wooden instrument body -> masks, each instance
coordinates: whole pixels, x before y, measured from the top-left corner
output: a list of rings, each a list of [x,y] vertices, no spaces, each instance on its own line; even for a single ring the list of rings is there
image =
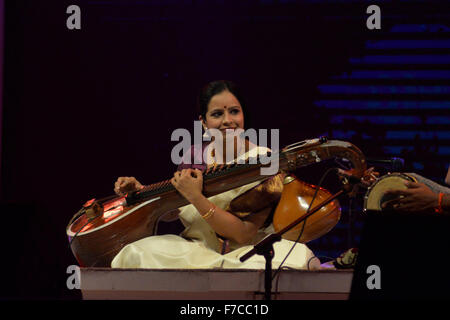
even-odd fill
[[[67,232],[71,246],[72,251],[81,267],[110,267],[111,262],[115,255],[127,244],[142,239],[142,238],[156,234],[158,221],[163,214],[172,210],[182,205],[179,197],[173,193],[168,194],[164,197],[166,201],[161,201],[161,197],[156,197],[143,203],[134,205],[127,207],[121,207],[114,209],[113,217],[110,218],[111,211],[105,211],[102,216],[94,219],[90,222],[86,215],[81,216],[72,224],[68,226]],[[79,230],[83,231],[76,234]]]
[[[295,179],[287,182],[284,186],[282,194],[279,202],[274,214],[273,222],[274,230],[278,232],[299,218],[307,214],[309,208],[313,208],[331,196],[331,193],[322,188],[318,190],[313,203],[311,202],[316,192],[316,187]],[[282,238],[294,241],[298,240],[299,242],[304,243],[317,239],[330,231],[338,223],[341,213],[341,208],[338,201],[335,200],[320,209],[304,221],[282,235]],[[297,238],[301,232],[301,238]]]
[[[67,226],[66,232],[68,236],[72,251],[80,266],[85,267],[110,267],[113,258],[125,245],[157,233],[158,222],[164,214],[188,204],[187,200],[173,189],[167,192],[161,193],[140,204],[128,206],[121,206],[102,212],[97,218],[89,219],[86,214],[80,216]],[[259,175],[260,166],[253,167],[241,170],[235,170],[224,177],[212,175],[205,185],[203,192],[206,198],[243,185],[267,178]],[[123,197],[114,198],[103,206],[112,206],[112,202],[123,202]]]
[[[170,179],[162,183],[152,185],[134,193],[127,198],[121,197],[111,198],[108,202],[94,201],[103,209],[99,211],[91,210],[92,205],[84,207],[72,218],[66,229],[72,251],[81,267],[109,267],[113,258],[125,245],[156,234],[157,225],[162,215],[189,203],[170,185]],[[330,159],[335,157],[349,159],[354,166],[354,175],[361,178],[366,168],[365,158],[359,149],[350,143],[336,140],[313,139],[304,141],[284,148],[279,155],[279,171],[289,172],[312,163]],[[272,177],[261,174],[261,168],[271,165],[256,164],[252,165],[247,164],[241,165],[231,164],[208,169],[204,174],[203,193],[207,198],[256,181],[260,181]],[[297,218],[305,212],[302,204],[311,200],[313,189],[308,190],[301,182],[297,181],[287,185],[274,216],[274,226],[280,227],[293,221],[292,214]],[[308,218],[305,227],[301,241],[305,242],[315,239],[328,232],[338,222],[340,215],[339,204],[335,201],[321,211]],[[313,206],[322,201],[328,193],[322,189],[318,194]],[[298,233],[298,228],[294,228],[294,233],[287,233],[286,238],[295,240]],[[116,202],[124,205],[114,206]],[[301,202],[299,196],[305,197]]]
[[[156,216],[152,214],[157,208],[157,203],[151,203],[138,209],[139,205],[124,209],[119,213],[123,218],[117,219],[112,223],[106,223],[97,227],[78,234],[76,228],[81,227],[86,224],[89,226],[88,220],[85,215],[71,227],[67,231],[72,251],[81,267],[110,267],[110,264],[115,255],[127,244],[141,239],[145,235],[150,235],[154,234],[154,220]]]

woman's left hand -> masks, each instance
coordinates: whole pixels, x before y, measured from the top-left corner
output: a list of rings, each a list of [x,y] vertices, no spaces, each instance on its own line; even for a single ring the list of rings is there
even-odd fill
[[[172,185],[190,202],[195,199],[202,195],[203,181],[202,171],[197,169],[184,169],[181,171],[174,172],[174,176],[171,180]]]

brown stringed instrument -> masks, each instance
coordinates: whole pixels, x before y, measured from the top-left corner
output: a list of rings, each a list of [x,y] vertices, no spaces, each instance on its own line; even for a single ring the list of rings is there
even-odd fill
[[[147,186],[125,197],[113,196],[102,199],[93,199],[85,203],[81,209],[72,218],[68,224],[66,230],[72,251],[81,267],[109,267],[113,258],[125,245],[149,236],[156,235],[159,220],[164,214],[188,204],[187,200],[178,193],[168,180]],[[300,142],[286,147],[278,154],[279,166],[279,172],[291,172],[298,168],[317,162],[334,158],[341,158],[349,160],[354,165],[354,176],[361,178],[366,168],[365,157],[359,149],[349,142],[319,138]],[[271,164],[239,164],[233,163],[219,166],[205,172],[203,179],[204,183],[203,192],[206,198],[257,181],[263,181],[271,176],[262,175],[260,169]],[[276,230],[285,226],[306,212],[297,210],[301,207],[300,199],[304,196],[308,197],[310,193],[307,189],[297,187],[302,183],[297,180],[291,181],[284,188],[282,196],[274,216],[274,226]],[[306,223],[302,243],[317,238],[332,229],[339,220],[340,208],[336,201],[332,201],[327,210],[310,217]],[[323,189],[317,196],[317,203],[321,201],[323,197],[330,193]],[[296,227],[297,233],[286,233],[286,239],[293,239],[298,232]]]

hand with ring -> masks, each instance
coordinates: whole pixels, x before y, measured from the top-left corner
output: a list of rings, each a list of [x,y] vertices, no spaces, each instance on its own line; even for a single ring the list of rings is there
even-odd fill
[[[174,176],[171,180],[172,185],[190,202],[195,199],[202,195],[203,183],[203,178],[202,171],[197,169],[184,169],[181,171],[174,172]]]

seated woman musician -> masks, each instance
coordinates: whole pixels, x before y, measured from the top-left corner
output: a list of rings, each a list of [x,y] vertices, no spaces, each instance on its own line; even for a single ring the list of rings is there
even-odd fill
[[[212,197],[207,198],[202,194],[203,176],[205,169],[218,163],[226,163],[226,152],[233,146],[235,160],[265,154],[269,149],[255,145],[249,141],[237,141],[237,135],[229,135],[233,130],[244,129],[244,114],[247,110],[239,90],[231,81],[214,81],[204,87],[199,97],[200,119],[204,129],[219,129],[224,139],[212,139],[201,146],[192,146],[189,158],[200,157],[204,161],[200,165],[190,161],[181,164],[171,180],[172,184],[190,204],[179,209],[179,217],[186,229],[179,236],[171,234],[151,236],[127,245],[116,255],[111,264],[112,268],[245,268],[264,269],[265,258],[257,254],[242,263],[239,258],[249,251],[258,242],[267,235],[274,232],[271,220],[283,188],[283,174],[277,174],[268,179],[242,186]],[[320,262],[306,245],[298,242],[282,266],[300,269],[317,268]],[[274,244],[273,268],[277,268],[291,249],[294,242],[283,239]],[[133,177],[119,177],[115,184],[115,192],[120,195],[144,187]]]

